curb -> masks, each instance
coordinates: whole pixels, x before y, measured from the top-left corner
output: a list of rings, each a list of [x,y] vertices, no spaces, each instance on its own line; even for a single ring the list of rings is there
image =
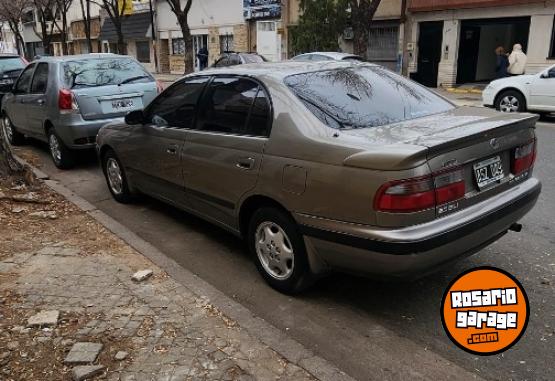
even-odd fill
[[[462,94],[476,94],[481,95],[483,91],[479,89],[472,88],[468,89],[464,89],[458,88],[449,87],[444,89],[449,93]]]
[[[299,342],[289,337],[279,329],[254,314],[244,306],[238,303],[173,260],[165,255],[155,247],[141,238],[126,227],[78,195],[55,180],[50,180],[48,175],[28,163],[14,154],[19,162],[30,167],[38,178],[42,180],[49,188],[61,195],[90,216],[141,254],[165,271],[175,280],[191,290],[200,297],[205,297],[224,314],[238,323],[240,327],[256,338],[290,362],[300,367],[316,378],[323,381],[354,381],[354,379],[326,360],[316,355]]]

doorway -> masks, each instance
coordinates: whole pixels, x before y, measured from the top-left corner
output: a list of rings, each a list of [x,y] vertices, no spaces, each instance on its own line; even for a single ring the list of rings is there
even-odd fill
[[[418,71],[414,77],[415,80],[428,87],[437,87],[438,73],[439,64],[441,59],[441,54],[443,34],[443,21],[434,21],[432,22],[422,22],[419,24],[418,59]]]
[[[195,72],[200,71],[200,64],[198,58],[196,58],[196,54],[198,53],[200,49],[204,47],[204,48],[208,49],[208,36],[206,35],[193,35],[193,50],[195,59],[194,60],[194,70]]]
[[[488,82],[495,78],[496,62],[495,49],[500,46],[504,47],[508,54],[512,49],[512,46],[516,43],[521,43],[526,54],[528,41],[530,25],[530,17],[517,17],[515,18],[481,19],[473,20],[466,20],[462,21],[459,39],[459,47],[457,67],[457,83]]]
[[[279,61],[281,58],[281,36],[277,32],[278,23],[274,21],[257,21],[257,44],[256,51],[270,61]]]

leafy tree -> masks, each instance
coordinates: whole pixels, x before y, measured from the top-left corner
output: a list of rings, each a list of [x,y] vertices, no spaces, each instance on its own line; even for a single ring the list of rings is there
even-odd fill
[[[371,27],[371,23],[374,16],[381,1],[382,0],[348,0],[348,4],[351,12],[351,23],[353,30],[354,37],[353,42],[354,53],[363,57],[367,56],[369,41],[369,35]]]

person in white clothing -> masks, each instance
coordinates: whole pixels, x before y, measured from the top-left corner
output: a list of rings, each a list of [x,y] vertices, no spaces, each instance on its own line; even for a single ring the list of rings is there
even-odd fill
[[[526,66],[527,62],[527,58],[526,54],[522,50],[522,45],[517,43],[518,44],[514,44],[513,49],[511,53],[508,58],[509,62],[508,73],[511,75],[521,75],[525,73]]]

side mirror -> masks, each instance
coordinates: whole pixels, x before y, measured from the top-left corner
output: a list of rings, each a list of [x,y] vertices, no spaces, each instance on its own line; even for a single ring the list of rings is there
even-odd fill
[[[143,124],[144,120],[144,115],[143,110],[136,110],[129,112],[125,117],[125,123],[129,125],[134,125]]]

